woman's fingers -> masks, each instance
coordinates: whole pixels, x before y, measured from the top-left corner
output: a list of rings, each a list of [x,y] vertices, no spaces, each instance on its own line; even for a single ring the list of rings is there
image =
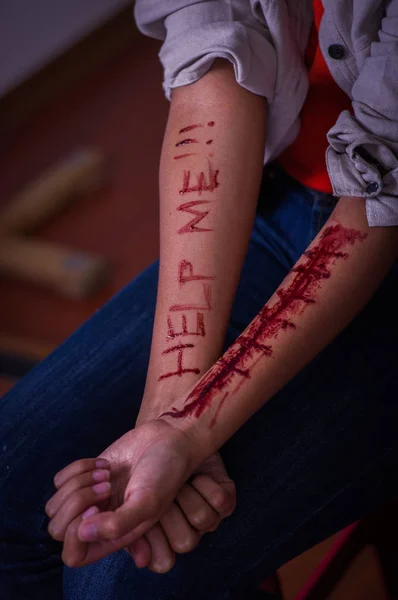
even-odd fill
[[[85,472],[90,471],[94,471],[97,469],[110,469],[110,465],[108,460],[101,458],[95,458],[93,459],[82,459],[75,461],[57,473],[54,478],[54,486],[58,489],[65,484],[68,480]]]
[[[110,470],[106,469],[97,469],[97,470],[85,472],[70,479],[63,484],[47,503],[45,509],[47,516],[53,518],[66,500],[72,493],[82,488],[93,486],[98,483],[109,481],[110,477]]]
[[[69,526],[66,531],[64,544],[62,558],[66,565],[72,567],[81,567],[101,559],[109,554],[123,548],[127,550],[133,546],[134,542],[140,539],[145,538],[145,534],[154,526],[155,522],[151,521],[144,522],[137,528],[116,539],[110,540],[102,540],[91,543],[82,542],[79,536],[79,528],[84,520],[100,512],[98,509],[92,514],[86,514],[91,512],[91,507],[83,515],[76,518]],[[146,563],[145,556],[139,559]],[[150,547],[149,542],[146,548]],[[141,550],[144,546],[140,546]]]
[[[201,535],[191,527],[180,508],[174,502],[169,510],[164,514],[159,523],[155,525],[148,531],[146,535],[141,537],[128,546],[126,550],[132,556],[137,568],[147,567],[151,570],[161,573],[168,571],[174,563],[175,559],[175,553],[183,553],[191,551],[199,542]]]
[[[146,537],[143,536],[124,549],[131,555],[133,559],[137,568],[142,568],[146,567],[150,563],[152,554],[150,543]]]
[[[136,490],[122,506],[115,511],[102,512],[80,525],[79,530],[79,537],[82,542],[95,542],[101,540],[116,540],[126,535],[134,530],[145,521],[149,520],[161,512],[160,498],[154,494],[150,495],[146,490]],[[189,494],[185,489],[181,502],[185,504],[187,517],[190,523],[190,512],[188,508],[189,501],[193,501],[194,505],[192,512],[193,526],[201,531],[212,530],[218,525],[217,518],[223,518],[232,513],[235,505],[234,496],[225,486],[215,481],[211,477],[204,475],[198,475],[193,478],[191,486],[199,495]],[[196,545],[197,540],[193,540],[192,535],[185,529],[187,540],[186,545]],[[182,546],[186,546],[181,537],[177,542],[181,542]],[[204,499],[204,503],[200,503],[200,496]],[[166,524],[167,532],[172,530]],[[97,502],[90,502],[91,505]],[[216,512],[216,517],[212,511]]]
[[[68,566],[82,566],[95,561],[121,548],[126,548],[131,554],[138,568],[146,567],[161,574],[171,569],[175,560],[175,552],[180,553],[188,552],[194,548],[200,540],[201,534],[195,530],[198,526],[205,530],[214,530],[221,518],[197,490],[186,484],[177,496],[195,525],[194,530],[183,510],[174,503],[161,517],[161,525],[145,520],[145,514],[138,508],[144,504],[136,498],[137,504],[129,506],[116,529],[112,518],[121,511],[93,514],[93,510],[98,513],[98,509],[90,507],[83,516],[75,519],[67,529],[64,546],[63,559]],[[219,490],[205,481],[197,482],[203,491],[216,505],[220,505]],[[90,538],[93,526],[95,540],[90,543],[83,542],[81,532],[89,524]],[[110,529],[106,529],[109,536],[112,532],[112,538],[104,539],[98,535],[102,528],[104,515],[106,523],[112,523]],[[142,521],[139,526],[129,531],[125,529],[127,525],[126,518],[129,524]],[[152,512],[154,507],[145,507],[145,513]],[[134,507],[137,511],[132,519],[131,511]],[[99,522],[100,526],[95,525]]]
[[[101,541],[93,543],[86,543],[81,541],[78,534],[79,528],[82,523],[82,518],[80,515],[69,525],[66,531],[63,548],[62,559],[65,564],[70,567],[81,567],[97,561],[110,554],[118,550],[131,546],[133,542],[137,538],[133,533],[129,533],[118,539],[107,541]]]
[[[220,509],[223,515],[232,512],[234,505],[229,493],[225,493],[222,486],[209,477],[204,476],[196,482],[203,494],[189,484],[185,484],[177,495],[176,500],[161,517],[159,523],[154,526],[143,536],[130,545],[129,550],[138,568],[147,567],[152,570],[161,573],[168,571],[175,560],[175,553],[180,554],[192,551],[197,545],[201,538],[201,533],[215,530],[221,521],[221,514],[210,505],[211,502]]]
[[[175,554],[171,547],[161,526],[157,524],[145,535],[151,548],[151,559],[147,567],[152,571],[158,573],[165,573],[171,570],[175,563]]]
[[[100,509],[96,506],[91,506],[93,507],[89,507],[81,516],[82,521],[83,520],[100,512]]]
[[[111,493],[111,484],[107,481],[93,484],[92,486],[78,489],[73,492],[67,497],[54,517],[49,523],[48,530],[51,536],[58,541],[63,541],[67,528],[71,522],[89,508],[102,502],[108,499]]]
[[[201,537],[200,533],[193,529],[187,520],[183,512],[177,504],[173,503],[160,519],[160,524],[164,532],[171,547],[175,552],[180,554],[189,552],[195,548],[199,542]]]
[[[176,501],[180,507],[191,526],[203,533],[213,531],[217,528],[221,520],[219,515],[202,495],[193,487],[189,484],[185,484],[177,494]]]
[[[149,537],[145,536],[138,536],[132,532],[126,534],[120,538],[113,540],[102,540],[92,543],[86,543],[81,541],[78,534],[79,528],[82,523],[82,517],[77,517],[69,526],[66,532],[62,555],[62,559],[65,564],[70,567],[81,567],[93,563],[118,550],[123,549],[129,552],[137,563],[138,568],[147,567],[152,559],[152,553],[155,552],[154,557],[154,569],[162,569],[157,572],[165,572],[171,564],[174,564],[174,557],[171,549],[159,525],[154,526],[150,524],[150,529],[156,528],[154,533],[148,533]],[[156,547],[156,551],[151,547]]]
[[[89,519],[88,523],[82,523],[79,528],[79,537],[82,542],[93,542],[101,540],[116,540],[125,536],[136,530],[144,522],[152,520],[156,521],[161,510],[161,504],[159,495],[150,493],[146,489],[133,491],[128,500],[120,507],[116,510],[103,512]],[[136,538],[141,537],[136,534]]]
[[[112,529],[113,534],[112,538],[107,540],[99,537],[98,532],[102,533],[101,522],[103,517],[114,515],[116,513],[100,513],[96,515],[87,517],[87,523],[80,518],[74,520],[67,530],[64,544],[63,561],[69,566],[82,566],[98,560],[104,556],[121,548],[126,548],[132,556],[138,568],[147,567],[155,572],[164,573],[171,569],[175,561],[175,551],[179,553],[188,552],[196,546],[200,539],[200,533],[196,531],[190,526],[178,505],[174,504],[161,518],[161,522],[165,529],[159,523],[155,524],[147,522],[146,526],[148,529],[145,535],[138,535],[138,528],[126,533],[124,521],[122,521],[120,530]],[[96,540],[84,543],[82,534],[87,524],[90,532],[94,526]],[[134,518],[140,520],[140,514]],[[125,532],[120,536],[116,535],[120,532]],[[99,521],[100,527],[95,526]],[[111,530],[106,530],[109,535]],[[143,539],[147,539],[148,545]]]
[[[235,488],[233,483],[231,480],[221,483],[217,482],[210,476],[201,474],[194,477],[191,482],[192,487],[196,489],[214,510],[218,513],[221,518],[224,518],[232,514],[235,508],[236,503],[235,496]]]

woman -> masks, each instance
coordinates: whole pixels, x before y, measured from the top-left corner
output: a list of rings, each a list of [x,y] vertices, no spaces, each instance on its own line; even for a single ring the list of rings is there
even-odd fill
[[[135,15],[143,32],[165,40],[161,53],[165,71],[165,92],[172,99],[160,165],[161,239],[160,271],[154,264],[110,302],[60,348],[10,392],[0,405],[4,458],[2,488],[4,588],[11,598],[60,598],[62,577],[59,540],[63,542],[64,592],[67,599],[257,598],[257,585],[284,562],[396,495],[397,427],[395,356],[397,332],[398,166],[398,0],[319,1],[172,1],[163,3],[140,0]],[[264,155],[266,166],[256,212]]]

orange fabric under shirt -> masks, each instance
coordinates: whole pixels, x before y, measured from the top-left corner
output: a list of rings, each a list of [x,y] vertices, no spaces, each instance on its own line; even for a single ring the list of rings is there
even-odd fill
[[[301,130],[293,144],[286,149],[279,158],[279,162],[290,175],[308,187],[327,193],[332,193],[332,188],[329,176],[327,172],[325,155],[328,145],[326,134],[335,123],[340,113],[344,110],[351,110],[351,102],[349,97],[335,82],[328,68],[319,46],[318,35],[320,25],[324,10],[321,0],[313,0],[314,16],[314,23],[306,55],[309,72],[310,88],[301,113]]]

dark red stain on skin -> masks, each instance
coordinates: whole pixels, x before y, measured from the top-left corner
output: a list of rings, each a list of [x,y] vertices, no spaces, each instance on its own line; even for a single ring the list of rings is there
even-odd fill
[[[238,386],[250,377],[251,371],[260,359],[265,356],[272,356],[273,350],[270,342],[278,336],[280,332],[289,329],[294,330],[297,326],[290,320],[293,316],[302,314],[307,307],[315,303],[316,292],[320,289],[322,281],[331,277],[331,269],[338,259],[347,259],[349,255],[341,250],[346,246],[351,246],[366,239],[368,234],[346,228],[337,223],[326,228],[315,246],[303,253],[305,257],[292,269],[293,279],[286,287],[279,289],[277,293],[278,299],[272,306],[265,306],[245,331],[236,341],[226,353],[201,380],[188,397],[183,408],[179,409],[173,407],[171,411],[162,414],[176,418],[184,418],[191,415],[198,418],[212,403],[219,393],[225,391],[220,403],[224,403],[229,392],[224,390],[239,375]],[[221,407],[220,404],[209,426],[214,426]]]
[[[178,276],[178,280],[180,285],[184,285],[186,283],[192,281],[196,281],[213,280],[216,278],[213,276],[207,276],[196,274],[194,274],[193,265],[189,261],[183,260],[179,263]]]
[[[176,160],[184,158],[195,155],[197,153],[184,153],[184,154],[173,156],[174,160]]]
[[[187,126],[179,130],[179,134],[181,134],[192,130],[196,128],[203,127],[203,124],[193,124],[188,126]]]
[[[209,201],[193,201],[182,204],[176,210],[184,212],[194,215],[194,218],[190,220],[187,224],[180,228],[177,232],[179,234],[191,233],[202,232],[209,232],[214,230],[210,228],[197,227],[197,224],[203,220],[209,213],[209,210],[205,211],[197,210],[193,207],[205,204],[209,204]]]
[[[203,313],[198,312],[196,316],[196,331],[189,331],[187,323],[187,317],[184,313],[182,316],[182,330],[178,332],[175,329],[170,314],[167,319],[168,325],[168,332],[167,339],[173,339],[177,337],[198,336],[205,337],[206,333],[205,330],[204,317]]]
[[[213,140],[211,139],[207,141],[206,142],[207,145],[211,145],[213,142]]]
[[[205,304],[201,306],[195,305],[185,304],[177,305],[173,305],[169,308],[170,312],[179,312],[196,311],[211,310],[211,285],[203,282],[203,292],[204,296]]]
[[[208,181],[204,172],[200,172],[199,175],[196,175],[196,185],[190,185],[191,175],[191,170],[184,170],[183,181],[183,185],[179,192],[181,195],[196,192],[200,195],[203,191],[213,192],[219,185],[218,178],[219,170],[214,170],[210,162],[209,163]]]
[[[182,362],[184,350],[196,347],[192,344],[179,344],[171,348],[166,349],[162,354],[164,355],[172,353],[177,351],[177,371],[169,372],[164,374],[159,377],[159,381],[173,376],[177,376],[181,377],[183,374],[190,373],[196,374],[196,375],[200,373],[200,369],[196,368],[192,369],[183,368]]]
[[[199,142],[195,139],[193,138],[187,138],[175,144],[176,148],[177,147],[183,146],[189,144],[197,143]]]
[[[206,124],[210,127],[212,127],[216,124],[215,123],[214,121],[210,121]]]

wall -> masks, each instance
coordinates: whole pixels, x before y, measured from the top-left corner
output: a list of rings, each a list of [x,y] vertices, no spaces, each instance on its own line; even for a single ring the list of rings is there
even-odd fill
[[[17,85],[24,79],[39,69],[44,65],[117,11],[132,2],[128,0],[0,0],[0,96]]]

